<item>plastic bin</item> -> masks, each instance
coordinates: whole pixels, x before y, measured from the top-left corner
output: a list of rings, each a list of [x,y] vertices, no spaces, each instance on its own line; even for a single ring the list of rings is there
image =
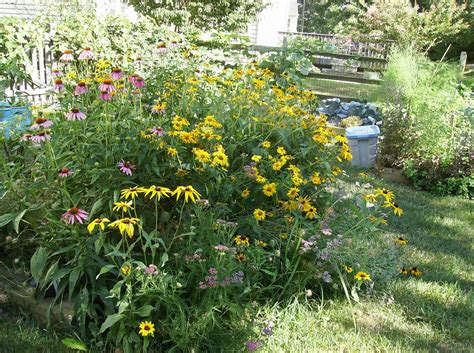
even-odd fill
[[[30,125],[31,121],[31,112],[28,108],[24,107],[12,107],[6,102],[0,102],[0,130],[4,129],[5,133],[5,138],[8,139],[10,135],[11,130],[24,130]]]
[[[346,129],[346,135],[351,152],[353,156],[352,165],[365,168],[369,168],[375,165],[377,150],[377,142],[380,131],[379,127],[375,124],[370,126],[365,126],[351,127]]]

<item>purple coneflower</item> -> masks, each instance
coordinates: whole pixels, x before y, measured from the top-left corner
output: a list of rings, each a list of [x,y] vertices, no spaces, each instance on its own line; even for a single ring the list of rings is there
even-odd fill
[[[57,69],[53,69],[52,72],[51,71],[53,77],[58,77],[62,75],[62,72],[61,71]]]
[[[101,100],[108,101],[112,99],[112,94],[105,90],[101,90],[103,91],[100,91],[99,97]]]
[[[30,127],[30,129],[34,130],[42,128],[48,128],[52,126],[53,124],[54,123],[50,120],[45,118],[39,117],[35,119],[35,123]]]
[[[78,82],[75,88],[74,95],[80,95],[84,94],[88,92],[88,88],[85,82],[86,81],[80,81]]]
[[[50,140],[51,136],[47,131],[42,131],[35,135],[32,135],[30,139],[30,140],[34,142],[39,143],[43,142],[47,140]]]
[[[141,57],[137,57],[135,60],[135,64],[136,63],[140,65],[143,64],[143,59]]]
[[[63,167],[60,171],[59,169],[58,176],[61,178],[65,178],[71,176],[73,173],[73,171],[66,167]]]
[[[81,209],[74,207],[68,210],[63,214],[61,218],[67,222],[65,223],[72,224],[76,222],[76,221],[81,224],[83,224],[83,221],[87,219],[88,217],[88,212],[85,211]]]
[[[166,110],[164,104],[156,104],[152,106],[151,112],[154,114],[164,114]]]
[[[133,172],[135,169],[135,165],[134,165],[128,161],[121,160],[117,165],[120,171],[124,174],[131,176]]]
[[[116,89],[111,79],[105,79],[101,85],[100,84],[99,89],[102,93],[102,91],[106,91],[109,93],[115,92],[116,90]]]
[[[155,50],[153,51],[157,54],[162,54],[166,52],[167,51],[166,44],[164,42],[160,41],[157,45]]]
[[[129,76],[128,81],[133,84],[134,84],[134,83],[137,79],[140,76],[136,74],[133,74]]]
[[[160,137],[164,136],[166,134],[163,128],[159,127],[154,127],[149,131],[155,135],[159,136]]]
[[[86,60],[93,59],[94,55],[90,47],[85,47],[87,48],[84,48],[78,57],[79,60]]]
[[[143,88],[145,86],[145,82],[143,78],[139,76],[137,76],[135,80],[131,82],[133,86],[135,86],[137,88]]]
[[[60,61],[68,63],[67,62],[74,60],[73,53],[73,51],[69,49],[67,49],[63,51],[63,53],[60,58]]]
[[[65,87],[63,81],[60,79],[56,79],[54,82],[54,89],[59,92],[60,90],[61,92],[64,88]]]
[[[73,121],[78,120],[82,120],[86,119],[86,115],[77,108],[72,108],[67,114],[66,116],[67,120]]]
[[[175,40],[173,40],[170,45],[171,48],[177,48],[181,45]]]
[[[30,141],[33,135],[28,133],[29,134],[24,134],[20,139],[20,141]]]
[[[261,347],[262,346],[261,342],[257,341],[247,341],[245,344],[247,349],[250,351],[255,351]]]
[[[113,68],[111,74],[111,78],[114,80],[118,80],[122,78],[122,70],[119,68]]]

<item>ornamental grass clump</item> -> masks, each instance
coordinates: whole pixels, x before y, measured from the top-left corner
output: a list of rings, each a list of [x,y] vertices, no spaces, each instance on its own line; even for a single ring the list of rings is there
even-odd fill
[[[262,304],[312,292],[340,290],[339,281],[359,292],[381,278],[344,254],[351,253],[352,239],[386,222],[388,213],[403,214],[392,192],[382,189],[364,196],[362,187],[349,195],[341,180],[344,166],[352,157],[345,137],[336,135],[327,125],[325,116],[311,114],[317,104],[313,92],[302,89],[289,80],[276,82],[273,73],[255,63],[232,69],[208,65],[198,57],[191,60],[184,45],[175,50],[162,53],[152,69],[144,70],[142,63],[109,62],[92,56],[85,61],[68,60],[59,65],[63,87],[56,95],[58,103],[55,107],[37,107],[34,115],[44,114],[52,123],[46,129],[49,138],[40,143],[14,135],[9,144],[10,155],[4,165],[7,192],[16,195],[19,207],[27,208],[28,226],[24,234],[34,234],[37,248],[30,262],[39,300],[47,293],[54,293],[54,302],[70,299],[74,305],[74,324],[82,338],[95,346],[121,348],[126,352],[169,349],[209,351],[231,338],[242,347],[253,339],[248,328]],[[78,82],[86,82],[88,90],[76,95]],[[88,118],[70,119],[73,108]]]

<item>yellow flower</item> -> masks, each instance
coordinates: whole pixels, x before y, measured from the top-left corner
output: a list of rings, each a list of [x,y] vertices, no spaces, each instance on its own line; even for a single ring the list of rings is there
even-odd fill
[[[183,130],[181,129],[185,126],[189,126],[190,125],[189,121],[185,118],[179,117],[181,116],[176,115],[173,119],[172,122],[173,128],[176,130]]]
[[[384,196],[386,201],[389,202],[394,198],[394,193],[384,188],[380,189],[380,188],[376,189],[375,190],[375,195],[378,196]]]
[[[317,209],[314,207],[309,207],[306,212],[306,218],[311,219],[312,219],[316,218],[317,214]]]
[[[153,336],[155,331],[155,327],[154,324],[149,321],[144,321],[140,323],[139,328],[139,334],[144,337],[151,335]]]
[[[423,274],[422,273],[417,267],[413,267],[410,271],[411,275],[413,275],[415,277],[419,277]]]
[[[366,194],[368,195],[364,195],[363,197],[366,202],[375,203],[377,202],[376,195],[374,194]]]
[[[364,172],[360,172],[359,175],[361,177],[367,179],[368,177],[368,173]]]
[[[285,148],[280,146],[280,147],[277,148],[277,153],[281,155],[286,155],[287,153],[285,149]]]
[[[233,240],[237,246],[249,246],[250,244],[250,238],[246,236],[242,235],[237,235]]]
[[[206,116],[204,120],[204,124],[210,126],[217,128],[222,128],[222,124],[216,120],[214,116]]]
[[[223,168],[229,167],[229,164],[227,155],[225,153],[225,149],[220,145],[215,146],[216,151],[212,153],[213,159],[211,165],[211,166],[216,167],[214,166],[219,166]]]
[[[177,149],[172,147],[168,147],[167,150],[167,154],[170,156],[176,156],[178,154]]]
[[[241,197],[246,198],[248,198],[250,194],[250,191],[247,187],[246,189],[242,191],[241,196]]]
[[[385,201],[384,203],[384,207],[387,208],[392,208],[393,213],[398,216],[401,217],[403,214],[403,210],[397,203],[388,201]]]
[[[288,239],[288,233],[280,233],[279,235],[280,239],[284,239],[282,240]]]
[[[173,191],[172,195],[176,195],[176,200],[178,201],[182,193],[184,194],[186,204],[190,198],[193,203],[194,203],[196,202],[196,198],[200,198],[201,194],[190,185],[186,186],[179,186]]]
[[[274,194],[276,193],[276,185],[275,183],[271,183],[269,184],[265,184],[262,189],[265,196],[270,197]]]
[[[364,272],[358,272],[354,277],[356,280],[361,281],[371,281],[371,279],[370,275]]]
[[[298,197],[298,196],[300,189],[296,187],[291,187],[293,188],[290,188],[287,194],[287,196],[294,199],[294,198]]]
[[[260,175],[259,174],[256,178],[256,182],[262,184],[266,182],[267,180],[264,176]]]
[[[266,217],[266,212],[263,210],[256,208],[258,209],[255,209],[253,214],[255,219],[258,221],[264,220]]]
[[[125,201],[121,201],[117,202],[114,202],[113,212],[114,211],[120,212],[118,211],[126,212],[131,209],[133,209],[132,205],[132,201],[124,202]]]
[[[193,152],[196,157],[196,159],[202,163],[209,163],[211,159],[211,154],[206,151],[202,149],[198,148],[193,148],[192,152]]]
[[[263,248],[269,245],[265,242],[261,240],[258,240],[257,243],[258,246]]]
[[[261,144],[262,147],[265,148],[269,148],[271,145],[272,144],[268,141],[263,141]]]
[[[137,218],[124,218],[115,221],[109,224],[109,227],[113,228],[117,228],[118,227],[121,234],[122,235],[127,234],[129,238],[132,238],[134,234],[134,225],[137,225],[140,220]]]
[[[130,196],[133,200],[139,193],[143,193],[146,192],[146,189],[141,187],[130,187],[132,188],[123,189],[121,192],[121,198],[123,198],[128,199]]]
[[[251,160],[255,162],[259,162],[262,158],[262,156],[258,155],[253,155],[251,159]]]
[[[131,271],[131,267],[127,265],[123,265],[125,266],[122,266],[120,270],[121,270],[121,273],[125,276],[126,276],[130,275]]]
[[[351,273],[353,272],[353,268],[349,266],[344,265],[344,268],[347,273]]]
[[[240,253],[236,255],[236,259],[240,262],[242,262],[246,260],[246,255],[244,253]]]
[[[408,244],[408,240],[403,238],[404,237],[399,237],[395,240],[396,242],[397,243],[401,245],[406,245]]]
[[[150,199],[152,199],[153,197],[157,197],[158,201],[160,201],[161,197],[169,197],[171,193],[171,191],[170,189],[165,187],[152,185],[147,190],[146,188],[145,197],[149,195],[151,192]]]
[[[316,185],[318,185],[322,184],[322,179],[321,179],[319,174],[318,172],[314,172],[311,178],[312,183]]]
[[[181,178],[182,178],[188,174],[189,173],[188,170],[184,169],[181,169],[181,168],[174,174],[177,176]]]
[[[284,165],[284,162],[280,161],[277,161],[273,163],[272,168],[272,169],[276,171],[280,171]]]
[[[98,218],[93,221],[87,226],[87,231],[88,229],[89,233],[92,233],[96,226],[101,227],[99,228],[103,231],[105,228],[105,223],[111,222],[110,221],[110,220],[106,218]]]

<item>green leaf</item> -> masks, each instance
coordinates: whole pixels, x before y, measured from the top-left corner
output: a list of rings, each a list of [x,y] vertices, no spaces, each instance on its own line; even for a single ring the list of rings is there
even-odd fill
[[[15,217],[14,222],[14,229],[17,234],[19,233],[19,225],[24,215],[27,211],[28,210],[24,210],[21,212]]]
[[[91,210],[89,214],[89,218],[92,219],[92,216],[101,208],[103,203],[102,199],[98,199],[93,205]]]
[[[97,279],[103,274],[110,272],[115,266],[116,265],[109,264],[104,266],[103,266],[100,271],[98,275],[96,276],[96,280]]]
[[[136,314],[142,317],[148,317],[151,313],[154,308],[153,306],[149,305],[144,305],[135,312]]]
[[[103,333],[106,330],[111,327],[124,318],[124,315],[120,314],[111,314],[113,315],[109,315],[102,325],[100,329],[99,334]]]
[[[36,251],[33,255],[30,262],[31,272],[32,276],[36,283],[38,283],[40,278],[42,274],[47,261],[48,255],[46,248],[41,247],[36,250]]]
[[[1,216],[0,217],[0,227],[2,227],[6,225],[11,222],[11,221],[15,219],[16,215],[12,213],[7,213],[9,214],[5,214]]]
[[[164,267],[169,258],[168,254],[167,253],[163,253],[162,257],[161,258],[161,263],[162,261],[161,267]]]
[[[77,350],[84,351],[88,351],[88,349],[86,345],[80,341],[74,338],[66,338],[62,340],[62,343],[66,346],[72,349]]]

